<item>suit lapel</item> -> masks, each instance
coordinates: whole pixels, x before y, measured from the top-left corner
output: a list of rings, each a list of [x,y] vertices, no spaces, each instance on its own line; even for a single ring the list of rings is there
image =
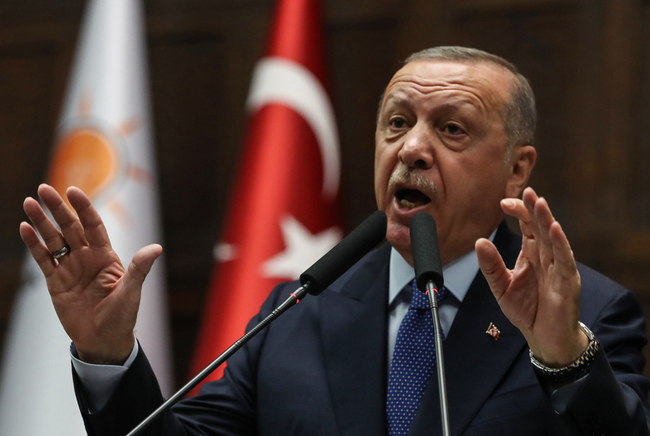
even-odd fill
[[[321,296],[319,302],[321,321],[321,333],[326,372],[335,412],[341,436],[362,434],[377,435],[386,434],[385,400],[386,396],[387,342],[388,259],[391,247],[387,244],[378,250],[347,278],[340,280]]]
[[[483,275],[479,272],[460,307],[449,333],[444,343],[444,354],[450,418],[451,435],[460,435],[495,388],[525,344],[525,340],[517,328],[513,326],[503,314],[493,296]],[[433,373],[413,422],[410,435],[441,434],[441,422],[437,375]],[[520,249],[520,240],[506,228],[504,223],[499,229],[494,241],[509,268],[513,267]],[[500,330],[498,341],[486,333],[490,323],[494,323]]]

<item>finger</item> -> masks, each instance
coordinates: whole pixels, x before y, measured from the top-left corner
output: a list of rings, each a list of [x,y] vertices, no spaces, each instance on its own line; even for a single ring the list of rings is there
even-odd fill
[[[141,249],[135,254],[124,276],[124,291],[132,303],[138,303],[140,298],[142,285],[154,262],[158,258],[162,252],[162,247],[157,244],[152,244]]]
[[[535,204],[539,198],[533,189],[528,186],[524,191],[522,196],[523,202],[528,212],[530,219],[530,228],[534,238],[538,239],[540,238],[538,225],[537,218],[535,215]]]
[[[110,240],[102,219],[85,193],[81,189],[74,187],[69,187],[66,194],[70,203],[75,210],[83,227],[86,239],[91,246],[110,246]]]
[[[47,279],[55,272],[56,264],[55,260],[53,259],[49,250],[40,239],[33,227],[26,222],[21,222],[19,230],[20,235],[23,241],[28,248],[32,256]]]
[[[522,233],[527,238],[533,238],[532,231],[530,225],[530,215],[522,200],[511,198],[507,198],[500,201],[503,212],[518,219]]]
[[[47,247],[48,253],[59,250],[65,246],[66,242],[62,234],[45,213],[40,204],[34,199],[28,196],[23,203],[23,208],[32,223],[36,228],[41,236],[46,247]]]
[[[547,202],[544,198],[539,198],[536,202],[534,207],[535,209],[535,215],[537,223],[539,229],[540,237],[543,241],[545,245],[546,243],[550,248],[552,244],[549,234],[550,229],[551,225],[555,220],[550,210],[550,208]]]
[[[550,241],[548,237],[548,228],[544,225],[543,220],[544,216],[539,213],[543,211],[544,205],[548,210],[548,205],[545,200],[538,197],[534,190],[529,187],[524,191],[523,200],[530,216],[530,228],[534,238],[537,242],[540,252],[540,257],[547,259],[552,252],[552,249]],[[536,208],[539,203],[542,208],[540,209]],[[548,212],[550,215],[550,208]]]
[[[574,255],[567,237],[563,231],[559,222],[555,221],[550,227],[550,238],[553,244],[553,250],[556,263],[559,266],[558,271],[564,277],[573,276],[577,271],[577,266]]]
[[[498,302],[509,285],[511,280],[511,273],[507,268],[494,244],[485,238],[482,238],[476,241],[475,247],[477,254],[479,266],[485,277]]]
[[[539,257],[542,268],[546,269],[554,263],[554,248],[549,234],[552,223],[555,222],[547,202],[544,198],[538,198],[534,206],[535,213],[534,218],[538,231],[538,237]]]
[[[59,226],[62,234],[73,252],[77,248],[88,245],[81,223],[76,215],[65,203],[57,191],[52,186],[45,184],[41,184],[38,189],[39,196],[52,215]]]

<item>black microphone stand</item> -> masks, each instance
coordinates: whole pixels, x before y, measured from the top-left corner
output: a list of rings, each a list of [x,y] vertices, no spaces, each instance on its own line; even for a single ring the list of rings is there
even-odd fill
[[[160,406],[126,436],[135,436],[142,433],[157,417],[172,406],[181,399],[218,367],[222,364],[233,354],[288,309],[296,304],[306,296],[310,283],[307,282],[290,295],[284,302],[253,328],[234,343],[226,350],[193,378],[184,386]]]

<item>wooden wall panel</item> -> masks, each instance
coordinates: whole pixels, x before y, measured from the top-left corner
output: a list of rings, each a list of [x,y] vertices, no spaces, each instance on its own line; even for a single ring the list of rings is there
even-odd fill
[[[328,26],[329,57],[335,59],[331,69],[332,97],[337,119],[342,149],[342,179],[341,183],[342,203],[347,229],[351,230],[376,209],[373,184],[374,162],[374,137],[376,117],[380,96],[398,64],[390,56],[393,51],[396,22],[390,19],[381,19],[353,24],[336,24]]]
[[[38,44],[0,46],[0,154],[2,163],[0,167],[0,248],[0,332],[4,333],[13,302],[14,290],[19,286],[21,267],[25,250],[18,234],[18,225],[25,218],[21,207],[24,197],[34,193],[33,181],[43,173],[48,158],[47,145],[52,140],[54,124],[48,115],[54,99],[52,90],[54,65],[56,54],[53,46],[45,44]],[[4,334],[0,338],[0,345],[4,340]]]
[[[223,210],[219,210],[214,199],[227,194],[233,150],[225,140],[229,136],[223,132],[230,126],[227,94],[225,84],[227,76],[225,39],[219,35],[203,33],[176,33],[151,39],[150,46],[152,88],[157,90],[153,97],[153,106],[155,117],[155,137],[158,153],[159,187],[162,193],[162,206],[166,268],[168,275],[168,291],[174,312],[172,329],[175,350],[190,356],[194,341],[188,341],[186,335],[192,338],[196,335],[185,326],[188,314],[195,316],[201,306],[203,291],[207,286],[208,275],[212,264],[212,247]],[[182,363],[176,366],[179,378],[187,375],[187,369]],[[196,74],[197,71],[210,71],[212,74]],[[185,333],[179,337],[177,333],[180,329]]]
[[[639,115],[635,118],[637,123],[634,127],[633,138],[630,144],[630,153],[633,157],[629,164],[629,192],[631,204],[630,215],[633,225],[646,227],[650,226],[650,182],[650,145],[650,128],[650,83],[650,30],[650,5],[647,1],[639,17],[642,23],[638,44],[640,48],[637,54],[641,69],[639,80],[635,87],[635,99],[634,112]]]

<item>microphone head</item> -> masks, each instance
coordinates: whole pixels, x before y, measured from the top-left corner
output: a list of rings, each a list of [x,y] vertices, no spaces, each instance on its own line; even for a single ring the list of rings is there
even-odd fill
[[[436,224],[434,218],[428,213],[423,211],[416,214],[412,219],[410,223],[410,234],[417,288],[422,292],[426,292],[426,283],[432,280],[438,290],[443,286],[444,282],[442,271],[442,267],[439,250]]]
[[[377,211],[372,214],[334,247],[300,276],[301,285],[309,284],[307,291],[313,295],[318,295],[385,238],[387,226],[386,214],[382,211]]]

